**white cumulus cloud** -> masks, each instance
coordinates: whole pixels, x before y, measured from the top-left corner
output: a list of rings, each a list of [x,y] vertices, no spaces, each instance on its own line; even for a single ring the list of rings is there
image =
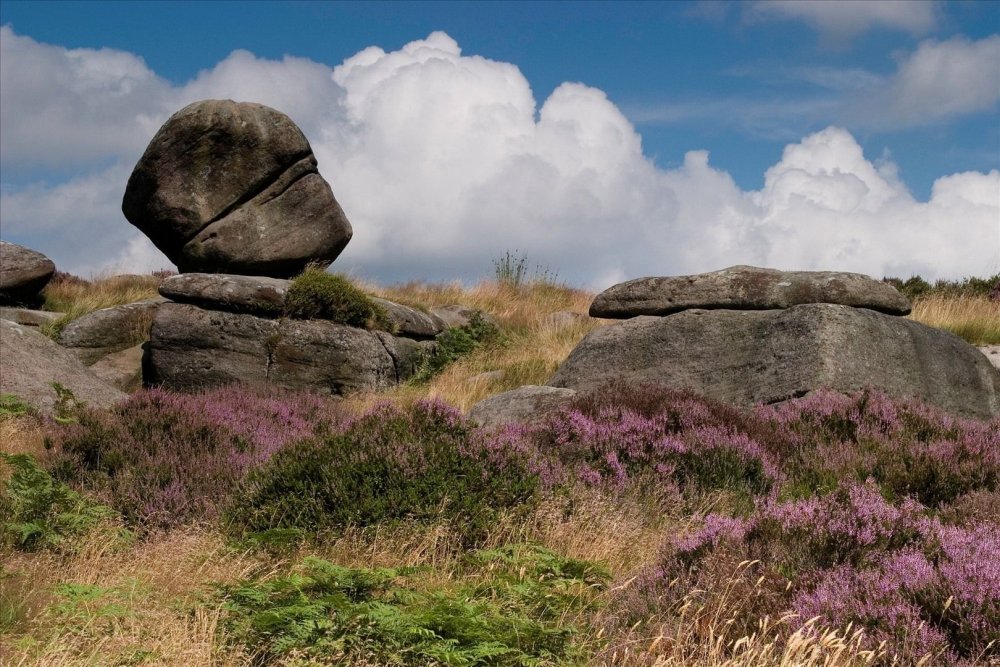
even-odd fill
[[[170,86],[148,73],[159,93],[153,105],[141,95],[126,93],[118,101],[116,121],[129,130],[198,98],[223,97],[269,104],[289,113],[309,136],[323,172],[355,228],[354,239],[333,268],[384,281],[489,277],[492,259],[514,248],[571,283],[598,288],[626,278],[707,271],[738,263],[805,269],[853,270],[876,275],[955,277],[1000,271],[1000,172],[954,174],[938,179],[929,202],[915,201],[888,161],[870,161],[849,131],[834,126],[789,144],[760,191],[742,191],[727,173],[712,167],[706,151],[689,151],[678,169],[659,169],[644,155],[636,128],[602,91],[579,83],[563,83],[539,107],[527,81],[516,66],[462,53],[456,41],[440,32],[394,51],[370,47],[333,68],[301,58],[267,60],[239,50],[183,86]],[[125,147],[66,146],[67,159],[88,151],[94,164],[66,182],[5,188],[0,197],[3,238],[24,242],[51,256],[61,268],[79,272],[156,269],[167,262],[120,216],[120,199],[132,164],[156,128]],[[3,142],[32,115],[52,125],[47,131],[72,135],[73,124],[46,108],[64,98],[63,81],[45,77],[47,70],[63,71],[68,50],[36,43],[5,30],[4,39],[21,39],[17,65],[37,71],[39,78],[5,77],[2,86]],[[82,69],[101,70],[106,88],[135,74],[103,65],[101,51],[75,52]],[[4,171],[31,168],[30,150],[3,154]],[[35,92],[39,107],[7,103],[25,88]],[[94,113],[95,131],[108,131]],[[60,157],[59,145],[50,145],[53,161]]]

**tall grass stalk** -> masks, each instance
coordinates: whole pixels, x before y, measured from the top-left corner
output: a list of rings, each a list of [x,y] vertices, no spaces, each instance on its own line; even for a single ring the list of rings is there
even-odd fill
[[[157,288],[163,277],[156,275],[124,275],[99,278],[89,281],[70,276],[57,275],[46,287],[43,292],[45,310],[63,313],[62,317],[41,327],[44,334],[56,337],[68,323],[82,316],[100,309],[158,297]],[[139,329],[146,323],[140,322],[135,325]]]
[[[910,318],[930,326],[947,330],[952,332],[974,345],[987,345],[1000,344],[1000,302],[981,297],[960,296],[956,297],[931,296],[918,299],[914,304]]]

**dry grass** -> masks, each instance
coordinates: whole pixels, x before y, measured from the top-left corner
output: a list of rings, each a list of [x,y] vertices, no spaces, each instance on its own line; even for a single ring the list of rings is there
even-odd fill
[[[585,291],[549,283],[531,283],[520,288],[485,282],[466,289],[460,283],[445,284],[410,283],[386,288],[365,284],[366,291],[397,302],[428,309],[456,304],[485,311],[494,317],[504,332],[505,339],[502,344],[484,347],[449,367],[425,385],[404,385],[388,392],[351,397],[349,404],[359,410],[385,400],[405,404],[427,398],[441,399],[464,411],[487,396],[528,384],[544,384],[587,332],[603,323],[585,316],[594,295]],[[577,313],[580,317],[552,316],[557,313]]]
[[[44,430],[40,421],[34,417],[25,416],[21,417],[0,417],[0,453],[7,454],[29,454],[37,458],[41,458],[45,455],[44,440]]]
[[[6,637],[0,635],[0,665],[85,665],[108,664],[214,665],[243,664],[238,655],[221,650],[215,629],[222,610],[217,603],[206,604],[202,600],[216,582],[231,582],[255,574],[267,574],[276,564],[229,548],[218,534],[193,527],[152,538],[128,549],[99,532],[72,554],[14,554],[6,556],[0,585],[6,589],[19,588],[22,619]],[[55,592],[57,586],[71,585],[77,591],[101,589],[98,596],[73,602]]]
[[[919,299],[914,303],[910,318],[930,326],[951,331],[972,344],[979,345],[1000,344],[1000,302],[990,300],[984,297],[948,297],[932,296]]]
[[[43,332],[51,336],[56,335],[69,322],[91,312],[104,308],[136,302],[158,296],[157,287],[163,278],[155,275],[120,275],[98,278],[88,281],[73,277],[56,277],[46,287],[43,292],[45,310],[64,313],[62,318],[42,327]],[[136,327],[141,328],[144,322],[137,322]]]
[[[814,618],[793,633],[792,626],[798,619],[793,613],[774,620],[764,615],[749,634],[733,633],[741,618],[754,607],[755,598],[763,593],[757,574],[759,562],[743,560],[728,579],[719,580],[719,587],[710,591],[692,590],[682,597],[672,614],[665,618],[650,618],[623,631],[617,630],[616,637],[597,659],[596,664],[620,667],[845,667],[855,665],[869,665],[884,657],[884,652],[864,649],[862,632],[850,630],[839,631],[818,627]],[[629,579],[621,588],[633,584]]]

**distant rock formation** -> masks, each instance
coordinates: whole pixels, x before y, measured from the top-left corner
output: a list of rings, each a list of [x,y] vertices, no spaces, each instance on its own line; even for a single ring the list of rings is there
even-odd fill
[[[40,301],[40,293],[55,273],[55,264],[45,255],[20,245],[0,240],[0,305],[37,305]]]
[[[129,179],[121,208],[127,219],[143,232],[183,272],[233,273],[260,276],[291,277],[311,263],[329,265],[351,240],[352,228],[326,181],[319,175],[313,151],[300,129],[284,114],[264,105],[207,99],[187,106],[173,115],[156,133]]]
[[[662,383],[669,386],[689,388],[716,399],[738,404],[775,403],[823,388],[846,392],[873,386],[897,397],[914,396],[955,414],[984,418],[1000,415],[1000,374],[979,351],[953,334],[872,309],[903,312],[905,300],[879,289],[862,289],[878,282],[855,274],[787,273],[741,266],[721,272],[674,278],[645,279],[613,287],[597,298],[591,312],[621,317],[640,312],[667,313],[659,316],[641,315],[591,331],[578,345],[548,383],[553,386],[583,390],[595,388],[614,378]],[[822,303],[823,298],[847,303]]]

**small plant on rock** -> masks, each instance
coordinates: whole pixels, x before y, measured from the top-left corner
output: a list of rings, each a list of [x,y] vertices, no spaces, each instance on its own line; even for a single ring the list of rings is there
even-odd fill
[[[293,280],[288,289],[285,302],[285,314],[289,317],[300,319],[326,319],[345,325],[369,329],[391,330],[392,326],[385,310],[343,276],[328,274],[319,267],[311,266]]]

